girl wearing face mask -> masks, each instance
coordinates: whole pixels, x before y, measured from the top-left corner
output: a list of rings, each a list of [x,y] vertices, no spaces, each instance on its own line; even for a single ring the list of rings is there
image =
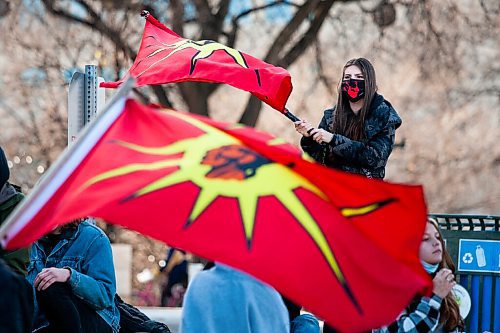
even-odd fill
[[[344,171],[363,175],[367,177],[383,179],[385,175],[385,167],[395,141],[395,131],[401,124],[400,118],[390,103],[381,95],[377,93],[377,88],[374,68],[368,60],[363,58],[349,60],[343,70],[342,81],[339,87],[337,104],[334,108],[326,110],[318,128],[314,128],[308,121],[302,120],[295,123],[296,130],[303,135],[301,142],[302,149],[320,163]]]
[[[439,228],[435,220],[429,219],[424,233],[423,238],[419,251],[419,256],[423,266],[428,273],[433,277],[433,292],[431,297],[419,296],[415,298],[394,323],[386,327],[372,331],[375,333],[410,332],[414,333],[441,332],[462,332],[464,327],[462,318],[460,316],[459,307],[454,297],[452,290],[456,283],[454,277],[455,268],[451,258],[447,251]]]

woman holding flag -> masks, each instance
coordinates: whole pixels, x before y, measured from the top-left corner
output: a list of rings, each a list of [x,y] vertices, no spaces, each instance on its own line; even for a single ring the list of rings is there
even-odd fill
[[[390,103],[381,95],[377,93],[376,74],[373,66],[366,58],[357,58],[348,61],[343,68],[342,81],[339,87],[337,105],[324,111],[324,115],[318,127],[314,128],[310,123],[305,120],[295,122],[295,128],[302,136],[301,143],[302,149],[318,162],[327,166],[347,172],[363,175],[369,178],[383,179],[385,175],[385,167],[395,141],[395,132],[402,122],[400,118]],[[325,324],[323,332],[328,333],[336,332],[334,329]]]
[[[348,61],[344,67],[342,77],[342,81],[339,87],[337,104],[334,108],[326,110],[318,128],[314,128],[310,123],[305,120],[295,122],[295,128],[302,136],[301,143],[302,149],[318,162],[330,167],[344,171],[363,175],[369,178],[383,179],[385,175],[385,167],[395,141],[395,131],[400,126],[402,121],[390,103],[381,95],[377,93],[377,88],[375,72],[372,64],[366,58],[356,58]]]

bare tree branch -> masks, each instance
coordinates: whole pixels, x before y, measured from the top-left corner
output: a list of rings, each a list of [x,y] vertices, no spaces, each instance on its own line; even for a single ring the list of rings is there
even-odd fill
[[[319,41],[314,42],[315,50],[315,55],[316,63],[318,67],[318,69],[317,73],[319,82],[321,82],[327,90],[332,97],[335,93],[335,89],[333,88],[335,85],[333,81],[324,73],[324,67],[322,57],[321,58],[322,53],[321,46]]]
[[[153,84],[152,89],[157,97],[160,104],[167,107],[173,107],[173,105],[169,99],[167,95],[166,91],[162,86],[158,85],[154,85]]]
[[[184,5],[182,1],[183,0],[170,0],[168,10],[169,14],[169,18],[172,23],[172,30],[180,35],[184,35]]]
[[[28,124],[27,123],[22,116],[18,115],[16,111],[17,110],[8,105],[0,99],[0,108],[4,110],[4,114],[12,118],[16,121],[20,128],[28,128]]]
[[[64,10],[57,8],[54,0],[42,0],[45,6],[53,15],[58,16],[72,22],[77,22],[100,32],[114,43],[124,54],[132,59],[135,59],[137,55],[132,49],[121,37],[120,32],[112,28],[105,23],[100,16],[90,5],[90,4],[83,0],[74,0],[86,10],[91,19],[92,20],[86,20],[72,14]],[[154,86],[153,90],[159,101],[162,105],[171,107],[172,105],[163,87],[159,86]]]
[[[286,4],[291,6],[300,7],[299,5],[291,2],[287,0],[276,0],[276,1],[268,3],[264,5],[254,7],[246,10],[236,15],[232,18],[233,23],[237,22],[241,19],[245,17],[250,14],[267,9],[280,5]]]
[[[76,2],[82,5],[87,11],[92,20],[88,21],[77,16],[73,15],[66,11],[61,9],[57,8],[54,0],[42,0],[47,10],[54,15],[58,16],[71,22],[75,22],[80,23],[92,29],[100,32],[107,37],[113,42],[126,54],[132,58],[136,58],[136,54],[120,37],[120,33],[107,26],[101,19],[99,15],[93,10],[89,4],[82,0],[76,0]]]
[[[289,50],[287,54],[282,57],[277,64],[281,66],[286,68],[296,61],[299,56],[308,48],[315,39],[319,31],[335,0],[326,0],[320,2],[315,10],[310,14],[314,17],[308,29],[304,34],[300,40]]]
[[[290,22],[282,31],[270,49],[266,57],[266,61],[285,68],[289,67],[309,47],[316,37],[318,32],[335,1],[336,0],[326,0],[324,1],[308,1],[300,8]],[[252,95],[240,119],[240,123],[251,126],[255,126],[260,113],[262,102]],[[296,43],[289,50],[284,56],[279,57],[279,53],[284,49],[292,34],[301,25],[302,21],[311,16],[314,15],[308,29]]]
[[[300,6],[289,1],[285,0],[279,0],[260,6],[254,7],[246,10],[242,12],[237,15],[233,16],[232,21],[232,27],[227,35],[228,41],[227,45],[234,48],[234,45],[239,27],[239,20],[249,15],[257,12],[263,10],[271,8],[276,6],[285,4],[299,8]]]
[[[276,64],[279,60],[279,54],[285,47],[291,39],[293,33],[295,33],[302,23],[307,19],[309,15],[316,7],[321,1],[319,0],[308,0],[298,9],[294,16],[281,31],[268,51],[266,56],[264,60],[272,64]]]

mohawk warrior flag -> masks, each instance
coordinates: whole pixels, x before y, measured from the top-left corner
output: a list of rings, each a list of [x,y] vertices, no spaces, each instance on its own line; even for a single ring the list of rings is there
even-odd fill
[[[116,88],[129,76],[136,78],[136,86],[153,85],[189,81],[224,83],[249,92],[279,111],[284,112],[286,102],[292,90],[291,78],[289,72],[282,68],[274,66],[237,50],[211,40],[194,41],[181,37],[158,21],[150,14],[146,13],[146,22],[140,48],[134,63],[124,78],[116,82],[107,82],[101,83],[101,87],[110,88]]]
[[[247,272],[273,286],[280,292],[325,320],[341,332],[362,332],[391,322],[417,293],[428,291],[431,283],[418,258],[418,251],[426,221],[426,210],[421,187],[397,185],[338,172],[302,158],[297,148],[267,134],[246,127],[219,123],[209,119],[174,111],[143,106],[132,100],[121,100],[101,115],[74,146],[66,153],[11,217],[0,233],[3,244],[10,248],[26,246],[57,226],[83,216],[95,216],[111,223],[121,225],[206,258],[227,264]]]

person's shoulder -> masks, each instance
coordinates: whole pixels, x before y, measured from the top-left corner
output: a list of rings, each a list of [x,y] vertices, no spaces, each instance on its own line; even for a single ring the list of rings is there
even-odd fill
[[[225,272],[230,274],[227,276],[230,277],[231,281],[237,281],[239,287],[243,293],[249,293],[255,295],[271,295],[277,292],[271,287],[257,278],[248,273],[238,269],[231,268]]]
[[[225,284],[233,286],[230,288],[237,289],[248,289],[248,284],[254,284],[257,280],[247,273],[239,269],[234,268],[221,263],[217,263],[213,268],[203,272],[208,276],[214,277],[221,281],[226,281]]]
[[[0,210],[4,211],[5,210],[11,210],[25,198],[24,194],[20,192],[17,192],[5,201],[0,204]]]
[[[25,197],[25,195],[20,191],[18,191],[12,199],[12,200],[16,205],[22,201]]]
[[[86,220],[79,224],[79,229],[81,233],[90,236],[96,236],[94,237],[102,236],[107,237],[103,230],[91,223]]]
[[[325,109],[324,111],[324,115],[327,116],[332,116],[335,112],[336,107],[334,106],[331,108]]]
[[[375,118],[388,119],[392,111],[396,112],[395,111],[391,103],[388,101],[381,95],[377,93],[373,98],[370,108],[370,117]]]
[[[19,201],[25,197],[20,186],[7,182],[6,185],[4,194],[6,192],[8,197],[14,201]]]
[[[3,222],[14,209],[24,198],[24,194],[21,192],[20,187],[12,185],[13,184],[8,183],[9,189],[8,188],[9,193],[0,201],[0,220]]]
[[[333,120],[335,112],[335,105],[334,107],[324,110],[324,113],[322,119],[322,123],[326,124],[330,124]]]
[[[79,224],[77,233],[75,241],[85,248],[95,248],[99,249],[110,248],[111,244],[109,239],[103,230],[91,223],[85,221]]]
[[[397,128],[401,125],[402,121],[398,114],[390,102],[381,95],[376,93],[372,102],[370,115],[369,118],[374,122],[384,127],[389,125],[393,126]]]
[[[194,277],[189,283],[189,287],[188,292],[193,292],[197,294],[201,293],[205,293],[210,290],[215,290],[213,289],[220,286],[224,286],[224,281],[220,275],[220,272],[217,272],[214,266],[213,268],[206,270],[198,272]]]

